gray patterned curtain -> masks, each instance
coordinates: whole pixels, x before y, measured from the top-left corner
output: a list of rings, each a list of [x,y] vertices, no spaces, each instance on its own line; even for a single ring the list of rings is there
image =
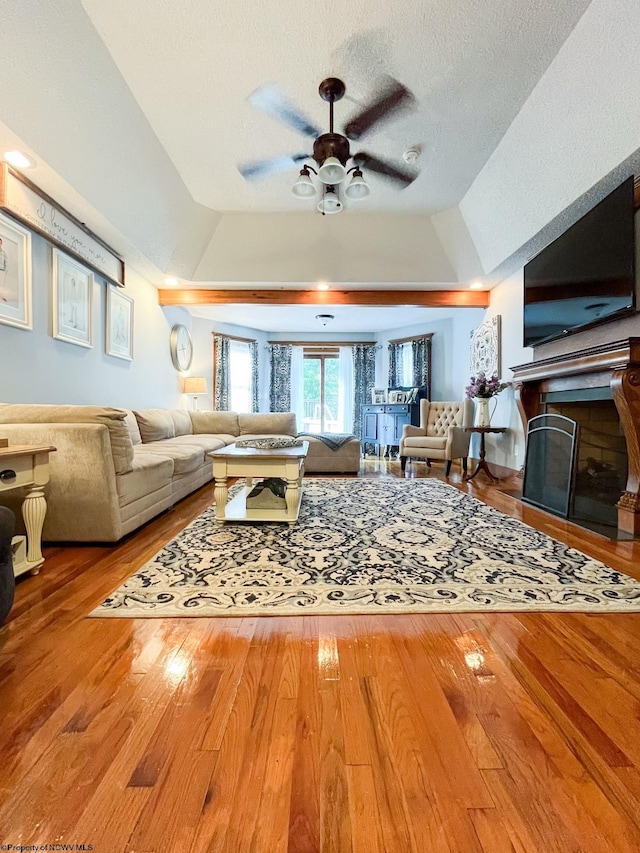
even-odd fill
[[[214,354],[214,386],[213,403],[215,411],[228,411],[230,402],[230,381],[229,358],[229,347],[230,341],[228,337],[221,335],[214,334],[213,338]]]
[[[427,337],[412,341],[413,369],[413,383],[414,387],[426,386],[429,400],[431,396],[431,337]]]
[[[292,345],[284,345],[270,344],[271,364],[270,389],[270,412],[291,412],[291,371]]]
[[[251,370],[252,374],[251,389],[251,412],[259,412],[259,356],[258,343],[254,341],[249,345],[251,360]]]
[[[362,434],[362,405],[371,402],[371,392],[375,384],[375,345],[353,345],[352,350],[353,357],[354,391],[354,423],[353,432],[356,437],[361,438]]]
[[[401,380],[402,366],[402,344],[393,344],[391,342],[388,346],[389,359],[388,376],[388,388],[395,388],[402,384]]]

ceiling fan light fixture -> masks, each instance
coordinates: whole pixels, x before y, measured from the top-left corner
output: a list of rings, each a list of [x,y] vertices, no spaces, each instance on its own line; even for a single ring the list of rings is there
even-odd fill
[[[328,185],[335,185],[341,183],[345,178],[347,173],[345,167],[336,156],[331,156],[326,158],[319,170],[318,176],[322,182]]]
[[[298,178],[293,185],[291,189],[292,194],[298,198],[305,199],[311,198],[316,196],[317,190],[310,176],[309,170],[307,166],[304,166],[301,170]]]
[[[351,181],[344,191],[347,198],[354,201],[362,200],[370,195],[371,190],[359,168],[354,170],[354,171]]]
[[[338,213],[343,209],[343,205],[338,196],[335,187],[331,186],[327,186],[322,197],[318,203],[317,208],[320,213],[329,215]]]

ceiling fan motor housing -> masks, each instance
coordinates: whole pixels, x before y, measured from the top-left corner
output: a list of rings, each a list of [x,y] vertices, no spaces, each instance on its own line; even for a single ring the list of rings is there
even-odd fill
[[[326,159],[333,156],[337,158],[344,167],[350,156],[349,140],[345,137],[336,133],[324,133],[315,140],[313,147],[313,157],[320,167],[324,163]]]

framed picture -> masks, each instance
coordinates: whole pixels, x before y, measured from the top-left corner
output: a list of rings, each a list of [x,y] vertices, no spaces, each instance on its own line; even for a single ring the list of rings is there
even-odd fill
[[[407,395],[406,392],[397,390],[390,390],[388,393],[388,404],[405,404]]]
[[[121,289],[108,284],[107,290],[106,325],[106,354],[131,361],[133,357],[133,299],[123,293]]]
[[[54,248],[52,252],[52,291],[53,337],[76,345],[88,348],[92,348],[92,306],[94,279],[93,273],[79,262],[60,251]]]
[[[31,267],[31,232],[0,213],[0,323],[14,326],[25,329],[32,329],[32,290]]]
[[[473,377],[483,371],[488,378],[494,375],[501,376],[500,351],[500,315],[497,315],[471,331],[470,350],[470,372]]]
[[[386,389],[378,388],[373,388],[371,392],[372,396],[372,404],[378,405],[381,404],[385,404],[387,400],[387,393]]]

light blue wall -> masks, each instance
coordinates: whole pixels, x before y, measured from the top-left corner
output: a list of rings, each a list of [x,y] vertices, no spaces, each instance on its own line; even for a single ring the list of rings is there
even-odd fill
[[[213,379],[213,334],[216,333],[252,339],[258,341],[260,389],[260,411],[269,411],[269,391],[268,384],[269,370],[268,355],[265,348],[269,334],[249,327],[236,325],[195,317],[192,321],[192,334],[194,345],[194,359],[189,374],[195,376],[202,376],[206,378],[207,384],[207,397],[198,403],[200,409],[212,409]]]
[[[170,327],[177,321],[191,326],[191,316],[182,308],[162,309],[158,304],[157,289],[144,279],[128,268],[126,293],[134,298],[134,358],[131,363],[105,354],[106,283],[96,275],[93,296],[93,347],[89,349],[53,338],[51,332],[51,285],[52,253],[50,244],[34,233],[32,240],[33,330],[24,330],[0,324],[0,401],[109,405],[135,408],[180,406],[182,400],[180,376],[172,366],[169,350]]]
[[[464,398],[464,390],[469,380],[469,340],[471,330],[482,321],[485,309],[465,308],[456,310],[451,318],[394,329],[388,332],[378,333],[377,340],[382,345],[378,354],[376,374],[376,386],[381,387],[388,387],[388,342],[392,340],[432,333],[432,378],[431,397],[435,400],[458,400]]]

